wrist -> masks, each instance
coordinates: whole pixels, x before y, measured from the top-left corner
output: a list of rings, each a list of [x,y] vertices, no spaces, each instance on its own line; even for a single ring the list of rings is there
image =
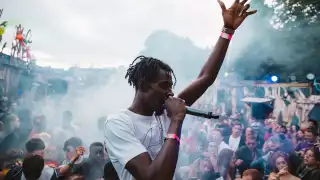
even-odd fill
[[[225,39],[230,41],[231,40],[233,35],[235,31],[234,30],[229,28],[223,27],[220,35],[220,38]]]
[[[231,28],[229,28],[225,26],[222,28],[222,32],[232,35],[235,33],[235,30]]]
[[[74,163],[75,162],[69,162],[67,165],[71,167],[73,167]]]
[[[175,134],[179,137],[180,137],[182,125],[182,121],[177,120],[173,120],[173,118],[170,123],[170,125],[168,129],[168,132],[166,133],[171,134]]]
[[[74,164],[79,158],[80,157],[76,155],[76,156],[73,157],[70,161],[70,163]]]

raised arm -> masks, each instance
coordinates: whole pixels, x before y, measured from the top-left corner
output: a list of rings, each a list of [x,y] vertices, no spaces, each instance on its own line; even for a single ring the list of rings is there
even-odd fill
[[[194,81],[181,92],[178,97],[186,101],[186,105],[191,106],[198,98],[202,96],[205,91],[213,84],[217,76],[222,64],[226,54],[230,41],[229,39],[224,37],[220,37],[211,54],[199,74],[196,80]],[[224,23],[224,32],[228,34],[233,34],[233,31],[239,27],[246,17],[250,15],[255,13],[257,11],[247,11],[251,5],[246,4],[247,0],[242,0],[241,2],[237,0],[232,4],[231,8],[227,9],[222,1],[218,0],[222,10],[223,19]]]

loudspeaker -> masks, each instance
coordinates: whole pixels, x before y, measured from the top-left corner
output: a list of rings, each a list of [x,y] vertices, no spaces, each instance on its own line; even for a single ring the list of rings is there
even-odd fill
[[[263,120],[267,119],[269,114],[273,111],[273,104],[265,103],[251,103],[251,111],[252,117],[258,120]]]
[[[308,115],[309,120],[320,121],[320,104],[315,104],[315,105]]]

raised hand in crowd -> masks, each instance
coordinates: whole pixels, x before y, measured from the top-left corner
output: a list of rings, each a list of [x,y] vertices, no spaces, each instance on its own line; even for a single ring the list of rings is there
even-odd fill
[[[58,168],[59,174],[59,175],[63,175],[62,176],[68,173],[72,168],[75,163],[80,157],[84,155],[85,151],[85,148],[82,146],[80,146],[76,148],[76,154],[71,158],[70,162],[66,165],[61,166]]]
[[[257,10],[254,10],[248,11],[249,7],[250,9],[250,4],[246,4],[248,0],[242,0],[240,3],[240,0],[235,0],[231,7],[227,9],[224,3],[220,0],[218,0],[218,2],[222,10],[222,12],[224,24],[225,27],[228,28],[235,30],[239,27],[246,18],[248,16],[253,14],[257,12]]]

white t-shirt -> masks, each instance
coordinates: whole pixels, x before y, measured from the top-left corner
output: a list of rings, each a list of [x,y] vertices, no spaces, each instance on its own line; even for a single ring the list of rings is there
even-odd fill
[[[223,141],[222,141],[219,146],[218,151],[218,156],[222,150],[225,149],[231,149],[228,144],[227,144]]]
[[[126,163],[135,157],[144,152],[148,152],[152,160],[154,160],[159,152],[164,142],[165,135],[167,132],[170,122],[169,118],[167,117],[166,113],[160,116],[143,116],[135,113],[129,110],[124,110],[117,114],[109,116],[105,124],[105,141],[109,157],[120,179],[121,180],[134,180],[133,176],[128,172],[125,168]]]
[[[240,143],[241,137],[240,136],[236,138],[235,138],[231,135],[229,138],[229,145],[231,149],[231,150],[236,151],[238,148]]]

